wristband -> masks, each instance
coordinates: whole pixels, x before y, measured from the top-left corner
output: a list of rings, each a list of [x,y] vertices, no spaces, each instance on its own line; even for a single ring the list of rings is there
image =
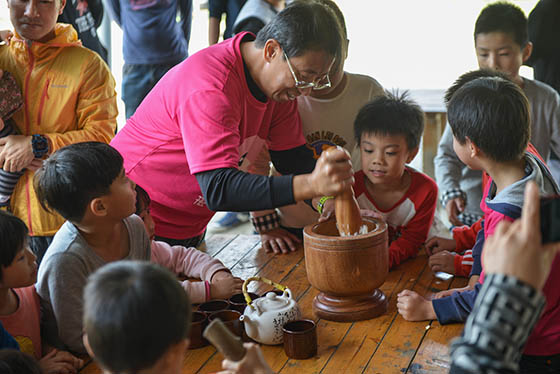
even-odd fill
[[[321,197],[317,205],[317,210],[319,214],[322,214],[325,202],[330,199],[332,199],[335,197],[331,196],[324,196],[322,197]]]
[[[280,227],[280,219],[277,212],[275,210],[273,213],[262,216],[252,218],[251,220],[254,228],[257,233],[261,234],[266,232]]]
[[[211,293],[210,283],[208,281],[204,281],[206,294],[206,301],[210,301],[211,299]]]
[[[32,149],[35,158],[41,158],[48,153],[49,149],[49,144],[48,140],[44,135],[34,134],[31,139]]]

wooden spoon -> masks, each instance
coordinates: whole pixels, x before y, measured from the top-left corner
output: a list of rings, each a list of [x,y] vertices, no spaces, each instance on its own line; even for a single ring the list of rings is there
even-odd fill
[[[359,207],[352,188],[349,189],[349,190],[335,197],[335,211],[337,226],[340,236],[348,236],[360,234],[360,230],[363,224]]]

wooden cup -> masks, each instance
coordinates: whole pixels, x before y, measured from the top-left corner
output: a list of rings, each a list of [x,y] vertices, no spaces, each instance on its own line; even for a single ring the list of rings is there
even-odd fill
[[[228,301],[229,301],[230,305],[229,309],[238,311],[239,312],[243,314],[247,304],[243,293],[239,293],[230,297]],[[259,295],[251,292],[249,292],[249,294],[252,300],[254,300],[260,297]]]
[[[202,334],[208,322],[206,313],[198,311],[194,311],[192,314],[191,328],[190,333],[190,340],[189,349],[194,349],[202,347],[208,345],[208,342],[204,339]]]
[[[219,311],[226,310],[229,308],[229,302],[226,300],[213,300],[206,302],[199,305],[198,310],[199,311],[204,312],[208,314]]]
[[[287,356],[294,359],[307,359],[317,355],[317,338],[316,325],[313,320],[301,320],[291,321],[283,326],[283,333],[284,349]]]
[[[239,319],[241,313],[235,310],[223,310],[210,314],[209,319],[209,323],[216,319],[220,319],[227,328],[235,335],[241,337],[243,336],[242,322]]]

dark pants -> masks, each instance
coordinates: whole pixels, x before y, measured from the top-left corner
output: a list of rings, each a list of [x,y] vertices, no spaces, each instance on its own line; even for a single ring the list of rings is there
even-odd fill
[[[540,356],[522,355],[520,363],[520,367],[519,374],[555,374],[560,373],[560,355],[546,356]]]
[[[54,236],[30,236],[29,241],[29,246],[32,251],[37,257],[37,264],[39,265],[47,249],[52,242]]]
[[[122,98],[125,104],[125,114],[127,119],[133,115],[137,108],[145,97],[157,83],[175,64],[124,64],[123,69],[122,92]]]
[[[192,247],[197,247],[201,244],[205,237],[206,231],[203,234],[195,237],[184,239],[174,239],[157,236],[156,235],[154,239],[158,241],[162,241],[167,243],[172,246],[178,245],[183,246],[187,248]]]

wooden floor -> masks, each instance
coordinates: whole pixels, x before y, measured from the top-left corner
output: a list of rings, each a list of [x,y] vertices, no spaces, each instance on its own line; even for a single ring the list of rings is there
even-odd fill
[[[340,323],[317,319],[312,313],[312,302],[318,291],[309,285],[306,275],[303,249],[287,255],[268,255],[260,248],[259,235],[221,235],[217,234],[207,239],[201,249],[221,261],[232,270],[233,274],[244,279],[254,275],[259,275],[278,282],[289,287],[298,301],[304,318],[318,320],[318,356],[307,360],[293,360],[287,358],[281,346],[262,346],[265,359],[276,372],[289,373],[447,373],[449,369],[448,342],[460,334],[463,326],[459,324],[441,326],[437,321],[407,322],[396,311],[396,296],[402,289],[412,289],[424,295],[454,287],[463,287],[467,280],[460,278],[443,281],[436,278],[428,267],[426,255],[422,252],[418,257],[407,261],[391,271],[381,289],[387,296],[389,304],[387,313],[375,319],[352,323]],[[210,373],[220,371],[223,357],[211,345],[200,349],[189,350],[185,357],[183,373]],[[271,287],[266,285],[252,282],[250,289],[260,294]],[[80,373],[101,373],[94,363],[90,363]]]

